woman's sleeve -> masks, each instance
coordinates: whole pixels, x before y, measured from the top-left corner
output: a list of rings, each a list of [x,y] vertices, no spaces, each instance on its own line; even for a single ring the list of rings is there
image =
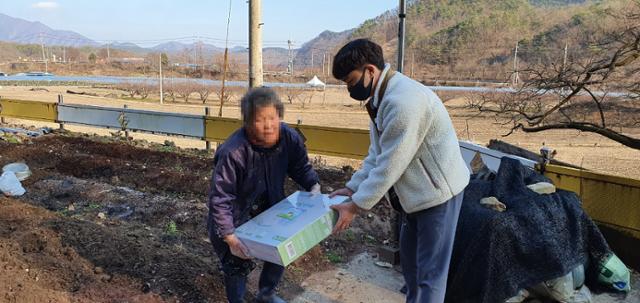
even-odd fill
[[[238,176],[237,169],[237,164],[228,152],[219,156],[216,162],[213,174],[211,189],[209,197],[209,204],[212,211],[212,215],[218,236],[221,237],[234,233],[235,229],[233,217],[233,203],[235,203],[237,195],[237,180]]]
[[[319,183],[319,178],[309,161],[307,150],[302,139],[298,133],[294,131],[291,131],[291,142],[288,150],[289,154],[289,163],[287,171],[288,174],[293,180],[307,191],[310,191],[315,184]]]

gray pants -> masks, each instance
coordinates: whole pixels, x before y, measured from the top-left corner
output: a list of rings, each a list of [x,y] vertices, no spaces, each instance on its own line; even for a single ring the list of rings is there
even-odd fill
[[[416,213],[408,214],[403,214],[403,221],[400,238],[400,244],[401,264],[407,288],[406,303],[439,303],[444,302],[447,278],[457,224],[463,197],[463,192],[444,203]]]

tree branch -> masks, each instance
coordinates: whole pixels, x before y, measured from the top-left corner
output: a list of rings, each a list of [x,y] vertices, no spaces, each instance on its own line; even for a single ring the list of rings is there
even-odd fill
[[[616,131],[598,126],[590,123],[580,123],[575,122],[571,123],[551,124],[542,126],[532,127],[526,127],[520,123],[516,127],[526,132],[539,132],[554,129],[572,129],[599,134],[610,139],[618,142],[628,147],[636,149],[640,149],[640,139],[633,138]]]

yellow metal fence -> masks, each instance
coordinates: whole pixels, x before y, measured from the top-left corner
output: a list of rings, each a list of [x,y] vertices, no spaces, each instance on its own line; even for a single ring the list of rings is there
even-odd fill
[[[553,165],[548,165],[544,174],[551,179],[558,188],[575,192],[580,196],[585,211],[597,222],[625,232],[640,240],[640,180],[626,178],[577,169]]]
[[[9,117],[29,120],[44,121],[53,122],[51,121],[56,121],[58,115],[57,112],[57,104],[41,102],[18,100],[0,99],[0,116],[5,117]]]

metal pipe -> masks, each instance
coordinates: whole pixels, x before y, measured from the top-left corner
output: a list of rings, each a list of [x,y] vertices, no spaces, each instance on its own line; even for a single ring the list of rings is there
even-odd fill
[[[210,109],[209,107],[205,107],[205,119],[210,116]],[[206,150],[209,152],[211,149],[211,142],[208,140],[206,140]]]
[[[58,105],[60,105],[64,104],[63,96],[62,94],[58,94]],[[64,122],[60,122],[59,124],[59,128],[60,130],[64,130],[65,128]]]
[[[398,47],[397,70],[399,72],[403,72],[404,62],[404,52],[405,30],[405,25],[406,11],[405,0],[400,0],[399,3],[398,17],[399,17],[398,40]]]

